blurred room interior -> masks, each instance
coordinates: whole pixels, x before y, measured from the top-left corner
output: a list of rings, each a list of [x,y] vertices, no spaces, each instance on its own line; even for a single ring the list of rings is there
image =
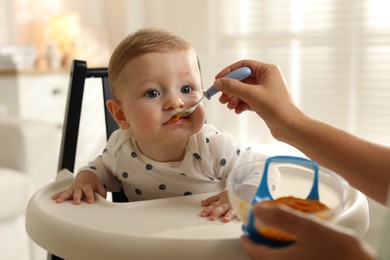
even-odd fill
[[[54,126],[57,134],[54,154],[59,152],[71,59],[87,60],[89,67],[106,67],[111,53],[117,44],[127,35],[142,27],[162,27],[178,32],[194,44],[200,60],[204,89],[212,84],[215,76],[222,68],[240,59],[254,59],[278,64],[284,72],[294,100],[307,114],[367,139],[390,146],[390,2],[386,0],[234,0],[67,0],[0,0],[0,117],[10,115],[25,119],[38,120]],[[271,154],[300,154],[295,149],[275,141],[266,126],[256,114],[247,112],[237,116],[220,103],[217,96],[210,101],[206,101],[207,121],[223,131],[229,132],[243,142]],[[104,131],[98,131],[102,118],[89,116],[89,121],[82,123],[80,131],[81,143],[88,144],[78,148],[78,165],[84,165],[104,144]],[[99,93],[87,89],[88,96],[85,103],[91,105],[82,112],[86,115],[92,115],[102,107],[93,102]],[[376,245],[376,236],[370,233],[367,241]],[[381,223],[380,216],[373,215],[373,222]],[[381,208],[373,203],[373,209]],[[53,180],[57,169],[53,169]]]

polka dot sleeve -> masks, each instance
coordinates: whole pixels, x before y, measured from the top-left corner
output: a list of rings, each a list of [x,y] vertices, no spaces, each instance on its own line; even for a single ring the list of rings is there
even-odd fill
[[[101,155],[97,156],[94,160],[88,163],[88,166],[82,167],[78,172],[85,171],[90,171],[94,173],[98,176],[102,183],[105,188],[109,191],[119,191],[121,188],[121,184],[117,178],[114,174],[116,166],[116,150],[118,146],[118,142],[120,142],[121,136],[118,130],[112,134],[107,143],[106,147],[103,151]]]
[[[241,165],[258,160],[264,160],[268,156],[255,150],[250,147],[246,147],[240,144],[232,135],[225,133],[221,133],[214,127],[210,125],[206,125],[203,130],[203,134],[198,136],[198,141],[202,159],[207,158],[204,162],[214,175],[215,178],[225,181],[230,173]],[[258,184],[261,175],[255,174],[247,180],[247,184]],[[203,143],[201,139],[204,139]]]

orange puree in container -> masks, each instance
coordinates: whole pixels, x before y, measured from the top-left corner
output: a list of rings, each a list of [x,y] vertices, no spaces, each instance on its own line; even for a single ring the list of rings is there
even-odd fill
[[[287,206],[306,213],[314,213],[322,211],[329,209],[329,208],[318,200],[301,199],[291,196],[287,196],[285,197],[281,197],[277,199],[259,202],[266,205],[274,205],[283,204]],[[288,233],[272,227],[264,226],[256,222],[256,230],[263,236],[270,239],[282,241],[295,241],[295,237]]]

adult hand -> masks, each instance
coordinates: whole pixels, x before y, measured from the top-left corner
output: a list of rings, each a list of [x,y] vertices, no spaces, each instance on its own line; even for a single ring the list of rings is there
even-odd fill
[[[297,107],[292,100],[288,91],[284,76],[277,65],[263,63],[252,60],[242,60],[227,67],[217,74],[214,86],[223,93],[220,98],[220,102],[227,105],[229,109],[235,110],[236,113],[240,113],[246,110],[251,110],[256,112],[267,124],[270,129],[273,136],[277,139],[282,141],[288,133],[289,125],[294,124],[294,119],[304,115]],[[232,71],[243,66],[247,66],[252,70],[252,74],[247,78],[242,81],[221,77]]]
[[[227,67],[217,74],[214,86],[223,93],[220,98],[221,103],[227,103],[228,108],[233,109],[238,113],[248,110],[253,110],[264,120],[274,138],[295,147],[308,157],[324,167],[338,173],[348,180],[351,185],[382,204],[386,204],[389,185],[390,149],[382,145],[366,141],[347,132],[305,115],[294,103],[289,94],[283,75],[278,66],[251,60],[242,60]],[[234,70],[244,66],[251,68],[252,74],[241,82],[237,80],[221,77]]]
[[[371,249],[367,247],[350,231],[340,227],[324,222],[309,217],[303,213],[283,206],[270,206],[256,205],[252,208],[256,218],[266,225],[270,225],[288,232],[294,235],[297,239],[295,243],[289,246],[278,248],[273,248],[263,245],[255,243],[246,236],[242,236],[241,241],[241,245],[248,256],[252,259],[265,259],[269,260],[276,259],[313,259],[317,260],[328,259],[343,259],[370,260],[374,259]]]

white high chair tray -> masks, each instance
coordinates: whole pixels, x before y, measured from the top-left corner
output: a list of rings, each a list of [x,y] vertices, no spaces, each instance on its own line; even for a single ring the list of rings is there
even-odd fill
[[[239,239],[242,233],[240,221],[236,220],[229,223],[224,223],[219,220],[213,221],[199,216],[201,209],[200,200],[207,198],[212,194],[203,194],[129,203],[113,203],[97,196],[95,204],[88,204],[84,202],[80,205],[75,205],[70,200],[57,205],[51,198],[53,194],[68,187],[73,179],[73,175],[66,171],[61,171],[56,181],[44,187],[32,197],[27,207],[26,228],[29,235],[36,243],[51,253],[67,260],[92,259],[97,260],[102,259],[204,259],[247,259],[239,243]],[[340,225],[353,229],[362,237],[368,228],[368,211],[366,197],[354,189],[349,200],[350,206],[339,218],[336,222]]]

